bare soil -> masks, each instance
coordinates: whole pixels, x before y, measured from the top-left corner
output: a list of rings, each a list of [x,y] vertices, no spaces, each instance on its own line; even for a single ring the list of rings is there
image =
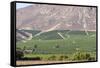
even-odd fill
[[[46,64],[57,63],[61,63],[70,62],[68,61],[29,61],[31,60],[27,61],[26,60],[24,61],[16,61],[16,64],[19,65],[30,65],[34,64],[32,65],[37,64]]]

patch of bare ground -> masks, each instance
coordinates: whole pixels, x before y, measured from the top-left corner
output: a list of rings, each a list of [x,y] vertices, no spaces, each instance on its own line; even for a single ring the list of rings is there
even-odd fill
[[[46,64],[57,63],[61,63],[70,62],[68,61],[32,61],[28,60],[30,61],[16,61],[16,64],[19,65],[31,65],[34,64],[32,65],[37,64]]]

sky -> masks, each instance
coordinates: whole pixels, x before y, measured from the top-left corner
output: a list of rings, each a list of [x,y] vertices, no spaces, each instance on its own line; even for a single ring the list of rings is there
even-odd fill
[[[21,3],[17,3],[16,5],[16,9],[18,9],[26,7],[31,5],[33,4]]]

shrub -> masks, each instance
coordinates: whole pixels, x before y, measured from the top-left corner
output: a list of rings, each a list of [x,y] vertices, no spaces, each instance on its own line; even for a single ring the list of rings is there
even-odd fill
[[[89,53],[87,53],[78,52],[74,54],[73,59],[74,60],[94,60],[96,58],[92,57],[91,56]]]
[[[27,47],[25,46],[24,45],[23,50],[26,50]]]
[[[59,57],[59,60],[64,60],[68,59],[68,56],[62,55]]]
[[[16,50],[16,58],[17,60],[23,58],[24,56],[24,54],[22,50]]]
[[[68,59],[68,56],[64,56],[65,59]]]
[[[56,60],[56,56],[52,55],[54,56],[51,56],[47,59],[50,60]]]
[[[21,58],[21,60],[41,60],[41,58],[39,57],[23,57],[25,58]]]
[[[61,46],[57,45],[56,44],[55,48],[59,48]]]
[[[90,54],[86,53],[86,59],[89,59],[91,57]]]
[[[36,51],[35,50],[33,47],[32,52],[32,53]]]
[[[95,59],[95,57],[91,57],[87,59],[90,61],[94,61]]]
[[[23,50],[21,48],[17,47],[15,48],[18,50]]]
[[[38,47],[36,43],[34,46],[34,48],[37,48]]]

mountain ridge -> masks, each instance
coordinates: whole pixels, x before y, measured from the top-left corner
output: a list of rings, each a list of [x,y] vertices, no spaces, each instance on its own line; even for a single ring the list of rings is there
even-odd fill
[[[59,23],[61,23],[61,24],[58,29],[59,30],[64,30],[62,29],[70,30],[68,29],[75,30],[84,30],[84,22],[86,26],[87,31],[88,30],[96,30],[96,9],[93,7],[84,7],[68,6],[60,6],[56,5],[58,6],[54,5],[43,5],[35,4],[37,5],[28,6],[28,7],[17,10],[17,29],[26,29],[41,30],[46,30],[50,28],[51,28]]]

